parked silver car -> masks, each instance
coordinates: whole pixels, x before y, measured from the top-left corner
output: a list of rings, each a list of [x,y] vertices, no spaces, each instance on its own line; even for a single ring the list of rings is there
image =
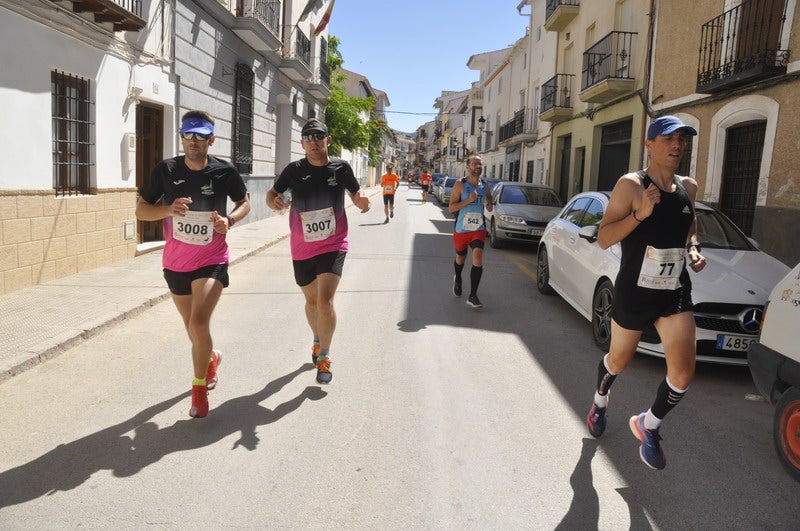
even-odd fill
[[[708,265],[699,274],[689,269],[697,330],[697,357],[699,361],[746,365],[748,345],[757,340],[765,303],[773,287],[789,270],[788,266],[760,250],[737,226],[719,211],[697,201],[698,238]],[[548,224],[538,248],[537,284],[539,291],[545,294],[557,293],[591,323],[596,344],[606,352],[610,342],[613,285],[619,269],[622,246],[616,244],[603,251],[596,242],[597,227],[608,204],[609,192],[583,192],[572,198],[557,217]],[[639,352],[663,357],[663,348],[656,330],[652,328],[644,331],[638,347]]]
[[[450,177],[448,176],[440,182],[440,184],[437,190],[437,198],[440,203],[445,206],[449,204],[450,198],[452,191],[454,185],[458,179],[455,177]]]
[[[512,240],[530,242],[534,243],[539,241],[548,222],[558,214],[563,205],[561,200],[552,188],[544,185],[518,182],[498,181],[492,189],[493,207],[492,211],[485,209],[484,214],[490,245],[494,248],[502,247],[505,242]]]

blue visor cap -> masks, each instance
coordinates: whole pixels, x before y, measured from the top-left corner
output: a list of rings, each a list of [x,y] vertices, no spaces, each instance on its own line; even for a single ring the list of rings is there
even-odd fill
[[[658,118],[652,121],[647,131],[647,140],[653,140],[656,136],[663,135],[669,135],[678,130],[683,130],[691,136],[697,136],[697,130],[686,124],[676,117],[675,116],[667,115]]]
[[[182,124],[179,133],[197,133],[209,135],[214,134],[214,125],[210,122],[200,118],[187,118]]]

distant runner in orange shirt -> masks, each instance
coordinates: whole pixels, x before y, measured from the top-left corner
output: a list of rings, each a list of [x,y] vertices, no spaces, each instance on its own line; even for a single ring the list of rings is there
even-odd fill
[[[422,191],[422,203],[427,203],[427,197],[432,177],[425,169],[420,176],[420,184]]]
[[[384,223],[388,223],[390,218],[394,216],[394,195],[400,184],[400,178],[392,171],[393,167],[390,163],[387,167],[387,173],[381,177],[381,184],[383,191],[384,210],[386,217]]]

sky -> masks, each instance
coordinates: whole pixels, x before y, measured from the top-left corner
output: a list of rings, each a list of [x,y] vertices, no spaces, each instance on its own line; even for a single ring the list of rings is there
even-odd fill
[[[413,133],[417,127],[436,117],[435,100],[443,90],[459,91],[469,89],[472,82],[479,80],[479,71],[470,69],[465,65],[472,55],[508,47],[525,35],[529,16],[520,16],[516,8],[519,0],[340,0],[336,0],[329,24],[329,33],[341,40],[340,51],[344,60],[343,67],[367,77],[372,87],[384,91],[390,102],[386,115],[390,128]],[[320,18],[328,5],[327,1],[322,10],[312,17]],[[530,6],[525,6],[522,11],[529,14]]]

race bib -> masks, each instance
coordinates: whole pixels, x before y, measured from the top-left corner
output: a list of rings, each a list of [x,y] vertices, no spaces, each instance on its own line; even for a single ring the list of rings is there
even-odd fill
[[[393,186],[389,185],[384,187],[384,192],[387,193],[392,193],[394,189]]]
[[[483,222],[483,214],[476,212],[466,212],[463,217],[462,226],[465,231],[473,231],[478,230],[482,226]]]
[[[210,221],[211,217],[211,212],[194,211],[186,211],[185,216],[173,216],[173,238],[182,242],[195,245],[206,245],[212,242],[213,235],[213,227],[214,223]]]
[[[674,290],[680,287],[680,275],[683,269],[685,248],[659,249],[647,245],[637,284],[639,287],[663,290]]]
[[[335,233],[336,225],[333,209],[329,207],[323,209],[304,212],[300,213],[303,230],[304,242],[312,242],[326,239]]]

